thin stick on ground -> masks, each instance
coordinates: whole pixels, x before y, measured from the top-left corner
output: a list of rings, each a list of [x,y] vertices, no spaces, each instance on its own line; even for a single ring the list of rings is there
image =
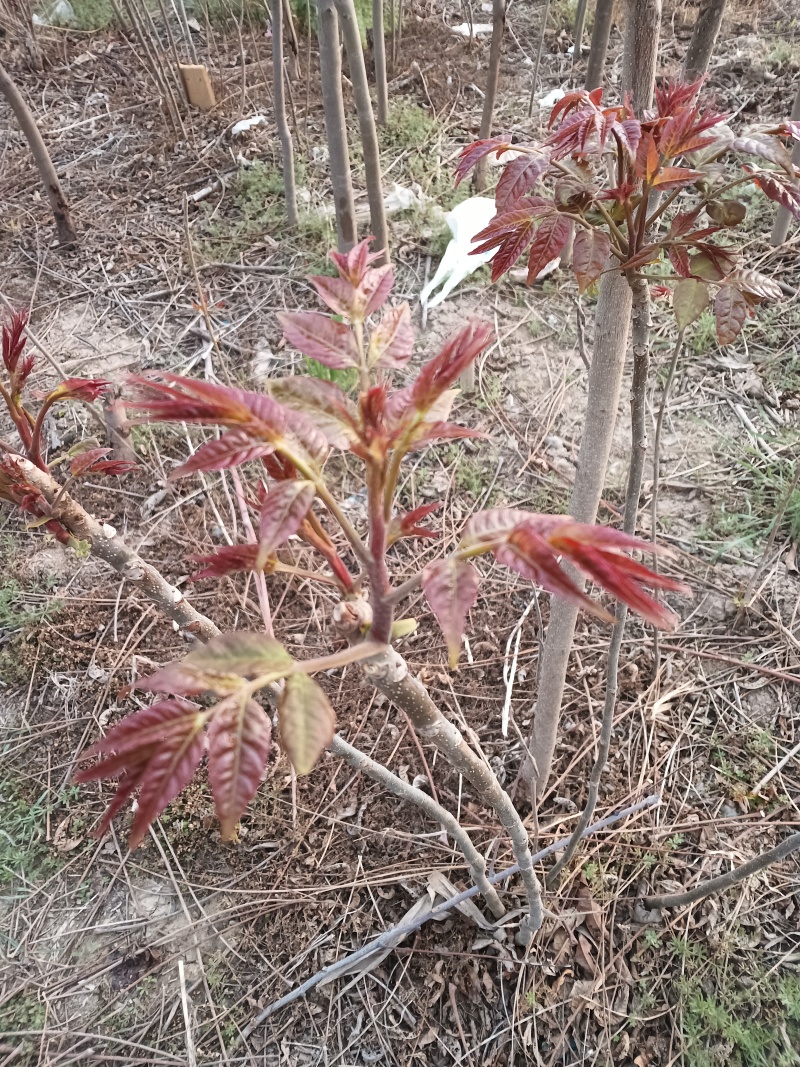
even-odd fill
[[[646,390],[649,365],[650,305],[649,290],[646,282],[640,275],[629,278],[633,297],[633,378],[631,390],[631,458],[627,480],[623,529],[629,536],[635,533],[647,444],[646,435]],[[589,778],[587,799],[569,843],[563,855],[547,875],[546,884],[549,888],[555,885],[562,871],[572,858],[596,807],[600,782],[608,760],[618,689],[619,660],[628,610],[625,604],[618,601],[606,665],[606,689],[598,750]]]
[[[653,909],[670,908],[680,908],[696,902],[714,893],[721,892],[739,883],[748,877],[759,872],[768,866],[782,860],[800,848],[800,831],[785,839],[782,843],[765,853],[756,857],[727,873],[701,883],[693,889],[683,893],[644,897],[643,901],[646,906]]]
[[[478,887],[472,887],[441,903],[426,913],[391,927],[356,951],[318,972],[283,997],[269,1005],[250,1023],[241,1032],[240,1041],[245,1041],[260,1024],[288,1005],[302,998],[323,982],[328,982],[351,971],[356,963],[377,952],[394,947],[429,921],[437,919],[464,902],[478,895]],[[582,836],[587,837],[603,830],[630,816],[655,806],[660,802],[660,796],[652,795],[587,827]],[[564,838],[554,842],[531,857],[534,862],[542,861],[564,848],[570,839]],[[498,885],[520,872],[519,864],[489,876],[489,883]]]

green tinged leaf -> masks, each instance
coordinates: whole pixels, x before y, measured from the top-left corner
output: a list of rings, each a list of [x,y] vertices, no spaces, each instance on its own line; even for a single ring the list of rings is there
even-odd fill
[[[699,318],[709,301],[709,290],[705,282],[699,279],[691,278],[686,278],[677,283],[673,295],[673,306],[676,319],[679,330],[683,330]]]
[[[325,693],[308,675],[294,674],[287,678],[278,708],[278,716],[282,741],[297,774],[304,775],[311,771],[322,752],[331,742],[335,728],[335,714]]]

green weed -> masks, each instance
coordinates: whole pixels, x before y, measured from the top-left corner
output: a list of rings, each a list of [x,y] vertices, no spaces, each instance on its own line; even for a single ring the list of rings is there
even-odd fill
[[[47,813],[48,808],[45,795],[33,801],[25,799],[11,779],[0,779],[0,886],[20,882],[25,886],[33,885],[49,877],[59,866],[57,857],[45,841]]]
[[[315,360],[308,358],[304,358],[303,373],[320,380],[332,382],[338,385],[347,392],[353,391],[358,383],[358,371],[354,368],[337,369],[329,368]]]
[[[109,0],[71,0],[73,9],[75,13],[75,25],[77,29],[85,31],[96,31],[109,28],[115,24],[116,18],[113,8]]]

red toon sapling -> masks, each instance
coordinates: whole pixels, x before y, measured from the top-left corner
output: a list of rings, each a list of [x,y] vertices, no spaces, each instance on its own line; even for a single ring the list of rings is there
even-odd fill
[[[361,388],[355,400],[334,383],[297,376],[273,381],[268,395],[167,374],[134,379],[125,404],[143,421],[191,422],[221,429],[221,436],[204,444],[174,473],[175,478],[247,465],[258,541],[223,547],[199,558],[196,579],[245,571],[297,573],[330,586],[340,595],[330,623],[331,653],[315,660],[297,660],[270,633],[233,632],[209,638],[183,658],[135,682],[135,689],[158,694],[156,702],[124,718],[87,752],[77,780],[117,779],[116,793],[97,832],[102,833],[129,798],[139,792],[130,844],[140,843],[150,823],[183,788],[206,756],[211,789],[224,837],[230,838],[265,773],[273,726],[258,697],[276,705],[281,742],[298,773],[308,773],[326,747],[337,742],[332,704],[312,675],[358,662],[366,678],[407,714],[416,730],[447,758],[495,811],[511,839],[529,900],[531,929],[542,922],[525,827],[493,774],[439,710],[390,642],[413,625],[394,616],[397,605],[421,586],[442,629],[453,666],[481,578],[473,561],[488,553],[514,572],[608,620],[608,611],[571,582],[559,561],[571,560],[584,575],[657,625],[673,626],[674,614],[645,591],[646,587],[685,592],[685,586],[630,559],[629,551],[662,551],[618,531],[510,508],[478,512],[469,519],[455,548],[397,585],[392,547],[403,538],[434,538],[435,503],[403,510],[398,486],[402,462],[408,455],[450,439],[486,436],[450,420],[459,376],[492,341],[492,327],[475,319],[453,333],[417,373],[408,373],[414,343],[408,304],[382,310],[393,284],[391,267],[375,266],[366,241],[345,254],[331,253],[340,277],[310,277],[323,302],[343,321],[316,312],[286,312],[279,317],[288,343],[328,367],[354,368]],[[359,531],[347,517],[326,476],[326,459],[335,450],[351,453],[362,471],[367,497],[366,527]],[[284,547],[291,537],[306,545],[312,563],[300,569]],[[9,445],[1,467],[15,469],[17,459]],[[54,521],[64,520],[62,509],[52,507]],[[398,371],[405,384],[391,384]]]

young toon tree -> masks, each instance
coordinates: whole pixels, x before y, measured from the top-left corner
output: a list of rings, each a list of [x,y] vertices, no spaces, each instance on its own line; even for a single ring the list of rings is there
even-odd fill
[[[252,571],[266,575],[299,569],[279,556],[280,547],[294,535],[320,557],[323,567],[298,571],[337,590],[340,598],[330,617],[330,639],[341,646],[319,660],[297,660],[273,637],[243,631],[216,636],[167,582],[148,593],[171,612],[182,610],[179,626],[199,633],[207,642],[134,686],[159,695],[156,702],[124,718],[82,758],[99,760],[79,773],[80,782],[116,777],[119,786],[98,830],[99,834],[138,790],[130,844],[138,845],[152,821],[183,788],[207,754],[210,785],[225,838],[231,838],[264,773],[270,749],[271,721],[256,698],[260,694],[276,704],[282,744],[298,773],[308,774],[326,746],[397,791],[388,770],[358,764],[359,754],[335,736],[335,713],[312,675],[358,662],[365,678],[407,715],[420,738],[434,745],[494,812],[510,838],[529,904],[519,937],[526,942],[542,922],[542,905],[525,826],[491,770],[445,716],[390,642],[414,627],[412,619],[395,619],[396,608],[421,586],[442,629],[453,668],[481,579],[474,561],[486,553],[521,576],[611,622],[609,612],[577,587],[558,562],[568,559],[581,573],[659,626],[674,626],[676,616],[644,591],[644,586],[679,591],[686,588],[631,559],[627,552],[654,548],[617,530],[576,523],[571,518],[500,509],[477,512],[467,521],[456,549],[396,585],[392,547],[401,539],[437,536],[424,522],[440,505],[430,504],[404,511],[398,498],[402,463],[411,454],[451,439],[485,436],[448,421],[458,377],[491,341],[491,327],[472,320],[446,340],[440,352],[401,388],[392,388],[391,377],[407,368],[414,347],[408,304],[390,308],[375,320],[394,283],[390,266],[377,267],[365,241],[346,254],[331,253],[340,276],[309,278],[335,317],[313,312],[283,313],[280,318],[288,344],[333,369],[355,368],[361,389],[355,401],[334,383],[297,376],[274,381],[269,396],[171,375],[136,380],[128,404],[148,421],[179,421],[221,428],[221,436],[201,446],[175,473],[177,477],[249,465],[259,483],[253,507],[259,541],[224,547],[198,559],[197,578]],[[86,514],[48,471],[35,427],[42,424],[22,403],[21,327],[3,348],[10,381],[2,392],[19,432],[20,445],[5,443],[0,466],[0,495],[30,513],[57,537],[89,536],[94,550],[130,575],[148,565],[127,558],[115,533],[88,527]],[[352,526],[325,477],[325,460],[332,450],[348,451],[360,465],[367,493],[368,520],[362,533]],[[463,832],[458,839],[474,877],[492,906],[481,859]],[[71,384],[59,396],[95,394],[103,383]],[[453,833],[452,815],[440,817]]]
[[[505,273],[523,253],[527,254],[530,279],[574,237],[573,265],[580,291],[615,277],[627,281],[633,305],[632,455],[626,496],[625,531],[634,532],[645,453],[645,390],[648,369],[651,284],[662,294],[671,293],[680,331],[685,330],[712,301],[720,344],[733,342],[756,305],[782,295],[776,282],[744,266],[730,233],[745,219],[746,206],[735,198],[735,189],[750,183],[800,217],[800,189],[784,139],[800,133],[800,124],[791,121],[738,135],[725,124],[725,116],[696,102],[700,81],[686,85],[667,85],[656,92],[656,108],[635,113],[628,104],[602,107],[602,89],[569,93],[552,111],[549,137],[541,144],[513,148],[524,153],[506,166],[497,186],[498,215],[477,238],[476,252],[498,249],[492,262],[494,279]],[[537,796],[543,792],[551,765],[566,663],[574,627],[574,613],[558,632],[559,670],[544,679],[558,699],[539,700],[531,744],[531,781]],[[509,139],[500,137],[465,148],[457,172],[462,179],[481,157],[508,150]],[[616,664],[626,613],[620,607],[609,657],[606,718],[610,724],[615,701]],[[555,602],[550,620],[567,616]],[[591,410],[586,431],[598,421],[598,412]],[[603,415],[611,421],[616,417],[616,404]]]

